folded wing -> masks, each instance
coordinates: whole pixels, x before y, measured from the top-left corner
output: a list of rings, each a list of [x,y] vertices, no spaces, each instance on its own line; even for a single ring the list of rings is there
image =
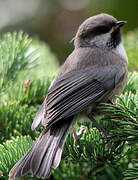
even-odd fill
[[[64,119],[77,113],[78,112],[83,111],[87,106],[92,105],[92,104],[101,100],[107,96],[111,95],[110,94],[113,90],[120,82],[124,77],[124,72],[120,72],[119,67],[116,65],[112,65],[102,68],[98,67],[88,68],[84,70],[75,70],[67,73],[62,76],[56,81],[54,82],[52,87],[49,90],[46,101],[46,117],[42,123],[43,125],[48,124],[48,126],[50,126],[56,122],[60,120]]]

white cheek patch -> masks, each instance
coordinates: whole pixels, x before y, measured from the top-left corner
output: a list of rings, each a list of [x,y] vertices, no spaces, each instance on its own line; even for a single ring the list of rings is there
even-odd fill
[[[111,33],[112,33],[114,29],[113,28],[108,32],[94,37],[96,38],[92,39],[91,44],[94,44],[100,47],[106,46],[107,43],[111,37]]]
[[[94,44],[98,46],[99,47],[101,47],[102,45],[102,47],[107,45],[106,44],[110,38],[111,36],[110,32],[96,36],[91,40],[91,44]]]
[[[128,58],[126,52],[122,43],[120,43],[116,48],[117,52],[119,53],[122,58],[124,58],[128,63]]]
[[[97,42],[100,42],[100,44],[105,45],[106,45],[106,44],[109,40],[110,38],[111,40],[111,34],[113,31],[113,27],[109,32],[102,34],[98,36],[97,37]]]

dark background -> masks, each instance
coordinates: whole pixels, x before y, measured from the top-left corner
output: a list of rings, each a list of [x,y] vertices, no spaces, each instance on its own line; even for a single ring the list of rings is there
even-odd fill
[[[0,26],[1,32],[4,32],[16,30],[23,30],[31,35],[39,36],[39,39],[48,43],[52,50],[57,55],[61,64],[72,50],[73,46],[69,41],[73,38],[80,23],[88,17],[100,13],[108,13],[114,16],[119,20],[127,20],[128,24],[124,27],[123,31],[124,33],[128,31],[133,30],[138,27],[138,0],[0,0]]]

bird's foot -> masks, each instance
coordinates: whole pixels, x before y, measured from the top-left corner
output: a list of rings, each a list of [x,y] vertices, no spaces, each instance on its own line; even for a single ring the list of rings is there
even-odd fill
[[[101,132],[102,132],[106,139],[107,138],[108,139],[113,138],[117,136],[117,134],[113,134],[109,132],[99,124],[93,116],[89,116],[89,118],[97,129]]]
[[[106,136],[107,139],[113,138],[119,136],[117,134],[113,134],[108,132],[108,134]]]
[[[73,137],[75,141],[79,140],[83,134],[84,133],[87,131],[87,127],[83,125],[81,125],[79,131],[77,131],[73,130]]]
[[[108,100],[107,103],[114,105],[115,104],[112,100]]]

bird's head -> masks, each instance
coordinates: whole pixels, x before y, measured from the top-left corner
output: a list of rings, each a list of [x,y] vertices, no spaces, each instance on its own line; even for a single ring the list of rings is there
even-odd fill
[[[106,14],[98,14],[100,15],[93,16],[87,19],[80,25],[75,37],[75,39],[74,41],[75,47],[92,47],[96,46],[102,48],[106,48],[110,49],[118,47],[116,46],[121,42],[121,38],[120,29],[126,22],[127,21],[117,21],[113,16]]]

